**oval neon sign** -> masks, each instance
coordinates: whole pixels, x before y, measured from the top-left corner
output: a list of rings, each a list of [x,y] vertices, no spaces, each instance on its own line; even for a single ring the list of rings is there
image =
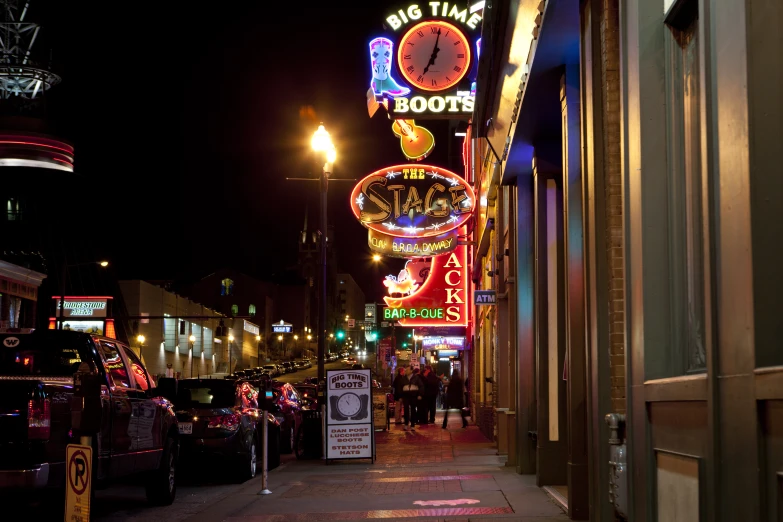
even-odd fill
[[[443,168],[418,164],[404,164],[381,169],[365,177],[354,188],[351,194],[351,207],[354,214],[364,227],[396,237],[425,237],[441,235],[462,226],[470,217],[475,204],[474,191],[460,176]]]

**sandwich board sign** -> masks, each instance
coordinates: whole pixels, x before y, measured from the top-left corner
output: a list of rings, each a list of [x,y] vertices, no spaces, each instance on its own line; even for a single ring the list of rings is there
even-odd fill
[[[326,460],[368,458],[374,462],[375,456],[374,427],[374,417],[372,409],[372,378],[370,369],[360,370],[327,370],[325,425]]]
[[[92,448],[88,446],[69,444],[66,450],[66,489],[65,520],[76,522],[88,522],[90,518],[90,504],[92,468]]]

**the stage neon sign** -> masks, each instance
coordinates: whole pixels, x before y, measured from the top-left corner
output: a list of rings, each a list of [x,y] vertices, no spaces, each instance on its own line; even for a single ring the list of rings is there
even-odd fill
[[[354,188],[351,195],[351,207],[355,216],[366,228],[396,237],[422,237],[439,236],[460,227],[469,219],[475,203],[475,196],[469,184],[456,174],[440,167],[414,164],[393,166],[374,172],[360,181]]]

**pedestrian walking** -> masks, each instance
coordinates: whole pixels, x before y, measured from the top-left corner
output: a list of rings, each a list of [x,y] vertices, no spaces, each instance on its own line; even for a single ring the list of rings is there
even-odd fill
[[[441,381],[438,401],[438,407],[442,409],[446,409],[446,392],[448,384],[448,379],[447,374],[443,373],[439,376]]]
[[[414,428],[415,424],[422,424],[423,412],[424,408],[423,404],[424,394],[426,390],[426,382],[422,377],[418,368],[414,368],[410,380],[407,397],[409,403],[411,428]],[[424,423],[427,423],[425,418]]]
[[[392,384],[393,390],[393,395],[395,402],[395,424],[402,424],[403,411],[405,407],[403,399],[405,393],[403,389],[405,385],[409,385],[409,380],[406,374],[406,369],[402,366],[398,368],[397,373]],[[408,414],[405,415],[407,425]]]
[[[426,422],[433,424],[435,423],[436,405],[441,383],[431,365],[425,365],[424,376],[426,382],[425,401],[425,413],[428,418]]]
[[[444,414],[444,418],[442,426],[443,430],[447,428],[449,410],[455,408],[459,410],[462,420],[463,428],[467,428],[467,422],[463,411],[464,401],[464,385],[458,370],[454,370],[447,389],[447,406]]]

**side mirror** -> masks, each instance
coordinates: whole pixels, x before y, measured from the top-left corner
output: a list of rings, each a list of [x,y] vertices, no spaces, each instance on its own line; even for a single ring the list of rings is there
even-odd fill
[[[178,388],[177,386],[178,382],[175,378],[160,378],[158,381],[158,386],[150,391],[153,396],[162,396],[170,401],[174,402],[177,396]]]

